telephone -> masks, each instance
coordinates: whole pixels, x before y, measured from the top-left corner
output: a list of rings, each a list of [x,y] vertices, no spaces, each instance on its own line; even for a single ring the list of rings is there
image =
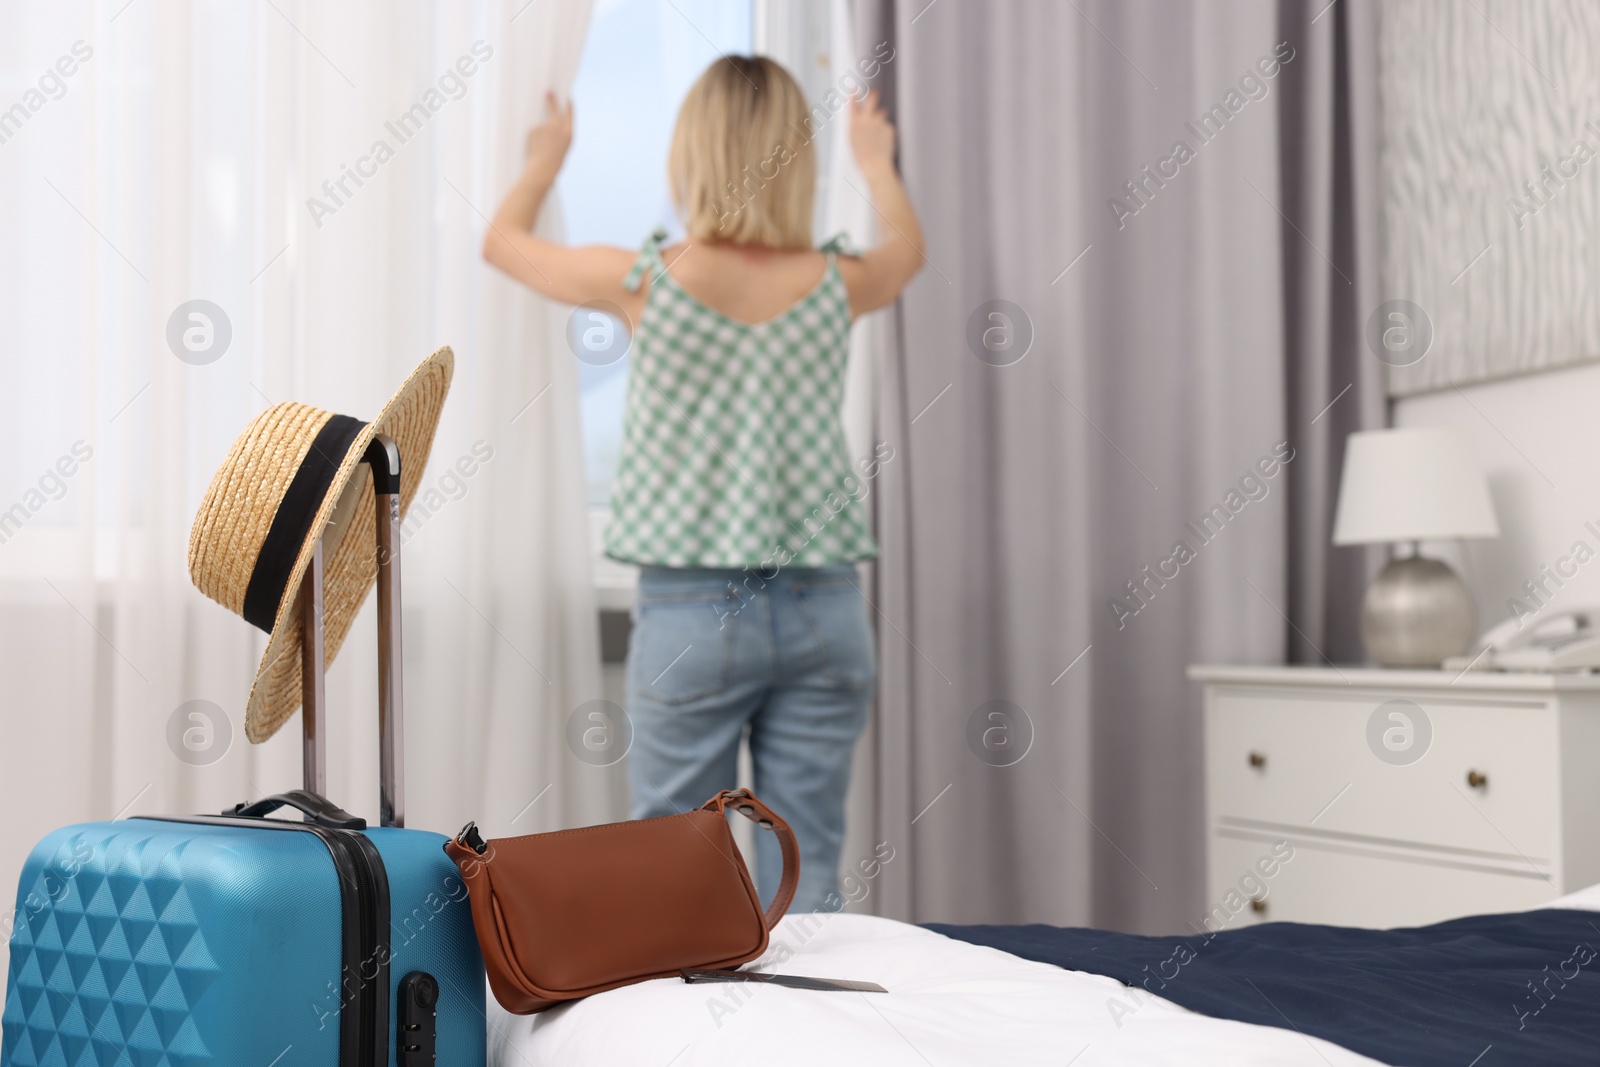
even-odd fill
[[[1600,669],[1600,605],[1553,614],[1546,620],[1524,621],[1514,618],[1497,625],[1485,633],[1469,655],[1448,659],[1443,665],[1444,669],[1466,670],[1551,671]]]

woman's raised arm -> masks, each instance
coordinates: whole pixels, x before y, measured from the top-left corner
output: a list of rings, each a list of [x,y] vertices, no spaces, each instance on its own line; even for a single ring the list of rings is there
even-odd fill
[[[879,243],[859,257],[839,260],[839,269],[849,294],[852,315],[858,316],[893,302],[925,262],[923,235],[914,210],[894,165],[895,130],[880,106],[875,91],[851,102],[850,137],[855,158],[868,184],[871,200],[882,224]]]
[[[559,173],[571,141],[573,125],[572,105],[559,106],[552,92],[547,95],[547,118],[527,134],[525,168],[496,211],[483,240],[484,260],[544,296],[573,305],[602,299],[619,305],[634,318],[642,297],[625,289],[622,283],[636,253],[613,246],[570,247],[540,238],[531,233],[538,211]]]

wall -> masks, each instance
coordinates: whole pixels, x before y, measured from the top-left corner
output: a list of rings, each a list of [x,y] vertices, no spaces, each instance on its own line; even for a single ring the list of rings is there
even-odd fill
[[[1553,612],[1600,601],[1600,490],[1600,366],[1588,365],[1412,397],[1394,403],[1394,423],[1399,426],[1445,425],[1462,428],[1471,435],[1488,474],[1502,534],[1494,541],[1426,546],[1424,551],[1455,562],[1479,603],[1480,629],[1511,615],[1507,599],[1518,596],[1531,609],[1539,606],[1523,593],[1523,582],[1540,580],[1542,568],[1554,568],[1582,540],[1596,555],[1587,562],[1560,565],[1575,577],[1544,582],[1551,595],[1543,599]]]

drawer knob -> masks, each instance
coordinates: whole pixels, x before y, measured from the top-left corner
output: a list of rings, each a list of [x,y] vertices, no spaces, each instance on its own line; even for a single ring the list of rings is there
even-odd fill
[[[1470,788],[1479,789],[1486,788],[1488,784],[1488,779],[1487,775],[1476,770],[1468,770],[1466,777],[1466,781]]]
[[[1253,912],[1257,914],[1265,914],[1268,909],[1267,901],[1263,899],[1252,899],[1250,905]]]
[[[1260,752],[1252,751],[1248,755],[1248,762],[1251,767],[1256,768],[1261,768],[1265,766],[1266,762],[1266,756]]]

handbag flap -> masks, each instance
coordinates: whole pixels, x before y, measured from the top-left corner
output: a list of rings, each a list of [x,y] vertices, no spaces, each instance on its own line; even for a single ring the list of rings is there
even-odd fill
[[[531,987],[559,996],[577,995],[686,966],[708,966],[752,959],[766,948],[767,931],[758,897],[722,812],[701,809],[674,816],[596,826],[497,841],[484,861],[504,946]]]

